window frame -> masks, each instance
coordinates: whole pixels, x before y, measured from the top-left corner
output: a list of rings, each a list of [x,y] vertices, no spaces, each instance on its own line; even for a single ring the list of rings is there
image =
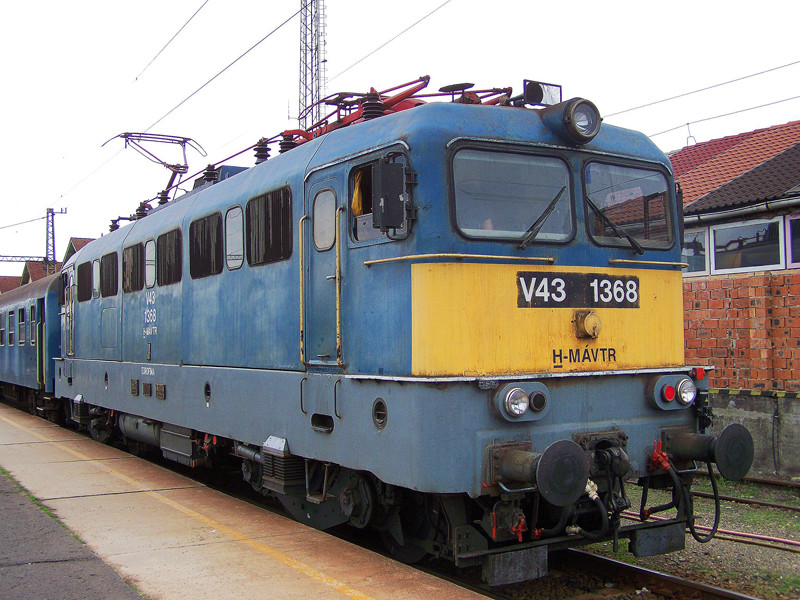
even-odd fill
[[[103,255],[100,260],[100,294],[103,298],[116,296],[119,291],[119,254],[115,251]]]
[[[317,191],[312,202],[312,237],[315,249],[320,252],[324,252],[330,250],[335,244],[337,235],[336,226],[336,214],[338,199],[335,190],[330,187],[326,187]],[[318,210],[329,210],[328,204],[332,199],[332,210],[328,213],[318,215]],[[321,198],[326,202],[326,206],[318,208],[318,204]]]
[[[6,344],[6,317],[5,312],[0,313],[0,347],[4,347]]]
[[[31,304],[29,308],[28,315],[29,327],[30,331],[29,336],[29,343],[32,347],[36,345],[37,329],[38,329],[36,319],[36,304]]]
[[[775,217],[768,219],[752,219],[744,221],[727,223],[709,226],[710,233],[709,242],[706,247],[712,249],[709,253],[710,269],[710,274],[726,274],[745,273],[758,271],[781,270],[785,268],[786,262],[786,254],[784,224],[784,219],[781,217]],[[728,268],[718,268],[716,264],[716,235],[718,231],[751,225],[769,224],[776,223],[779,228],[777,240],[779,259],[778,263],[751,266]]]
[[[182,231],[180,227],[176,227],[161,234],[156,239],[156,282],[159,287],[177,284],[182,281],[183,252]],[[162,253],[167,250],[172,251],[173,256],[171,262],[168,255],[162,262]],[[171,247],[166,247],[168,243]]]
[[[785,258],[786,268],[800,268],[800,260],[792,262],[792,249],[791,226],[791,222],[797,222],[800,228],[800,213],[790,214],[785,216],[785,224],[784,228],[785,240]],[[798,248],[798,254],[800,254],[800,248]]]
[[[475,235],[464,230],[459,223],[456,189],[455,159],[460,152],[467,151],[502,154],[516,156],[529,159],[542,159],[558,161],[565,168],[567,188],[564,193],[566,198],[562,197],[559,202],[566,202],[568,211],[569,231],[565,232],[562,239],[547,239],[542,236],[537,236],[532,244],[541,244],[562,246],[571,243],[577,234],[577,223],[575,205],[575,177],[572,165],[563,153],[556,151],[543,151],[531,148],[498,144],[464,143],[455,145],[448,154],[447,161],[448,175],[450,190],[450,220],[454,231],[461,237],[468,240],[488,243],[519,244],[525,235],[523,230],[518,237],[510,237],[506,238],[496,235]]]
[[[15,333],[16,321],[15,316],[17,315],[13,309],[7,312],[7,340],[8,346],[14,346],[16,339]]]
[[[226,210],[224,221],[224,244],[225,264],[227,269],[231,271],[240,269],[244,263],[245,257],[245,235],[244,210],[241,205],[236,205]],[[238,223],[239,227],[238,234],[234,229],[232,237],[229,224],[232,214],[238,212]],[[238,245],[240,251],[239,255],[231,254],[230,245],[233,236]]]
[[[699,271],[688,271],[685,266],[682,270],[683,276],[687,277],[706,276],[711,275],[709,246],[708,243],[710,236],[710,227],[702,227],[689,229],[684,231],[684,241],[681,248],[681,262],[685,262],[683,254],[686,236],[691,234],[704,233],[704,269]]]
[[[356,180],[359,172],[368,173],[370,178],[369,186],[370,194],[373,190],[372,175],[372,168],[382,160],[387,160],[393,163],[399,163],[403,165],[405,173],[407,205],[411,204],[411,192],[409,188],[409,175],[410,169],[409,156],[404,152],[396,149],[387,153],[385,149],[371,154],[368,160],[364,160],[364,156],[359,158],[364,161],[350,167],[348,178],[348,187],[346,201],[346,206],[348,217],[348,236],[351,244],[360,246],[378,243],[399,241],[406,238],[409,225],[408,215],[404,214],[403,226],[395,230],[391,237],[377,228],[372,227],[373,222],[372,199],[371,194],[369,200],[369,212],[364,211],[363,204],[361,213],[356,216],[355,205],[355,197],[356,191],[359,187]],[[361,236],[357,234],[363,229]],[[364,219],[365,223],[358,222]]]
[[[19,346],[24,346],[26,341],[26,327],[27,329],[26,314],[25,316],[26,311],[25,307],[17,307],[17,342]]]
[[[76,291],[76,298],[78,302],[84,302],[92,299],[93,295],[93,284],[92,280],[93,272],[92,260],[77,264],[76,271],[76,277],[75,281],[77,290]]]
[[[156,241],[153,239],[147,239],[144,244],[144,280],[145,288],[152,289],[156,284],[157,263],[156,256]],[[148,260],[148,247],[150,250],[151,258]]]

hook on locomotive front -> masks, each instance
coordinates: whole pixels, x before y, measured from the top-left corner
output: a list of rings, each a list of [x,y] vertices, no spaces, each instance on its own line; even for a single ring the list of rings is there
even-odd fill
[[[292,517],[317,528],[346,524],[377,529],[394,557],[410,562],[437,555],[462,566],[483,565],[484,577],[494,585],[545,575],[548,550],[626,537],[634,555],[653,555],[683,548],[687,527],[696,538],[690,488],[697,469],[715,463],[723,477],[741,479],[752,463],[753,443],[745,427],[734,425],[712,436],[706,369],[684,365],[681,256],[681,209],[667,157],[643,134],[604,124],[595,104],[581,98],[561,102],[559,87],[527,81],[517,96],[510,87],[476,90],[464,83],[426,95],[427,76],[387,91],[327,97],[332,113],[308,130],[287,131],[254,146],[259,164],[247,169],[211,164],[192,190],[168,202],[164,192],[157,207],[143,205],[132,222],[85,246],[67,261],[60,274],[0,296],[0,372],[3,392],[46,416],[86,428],[96,440],[123,439],[132,449],[152,448],[185,465],[210,467],[235,459],[254,490],[277,497]],[[647,506],[648,489],[672,490],[671,503]],[[643,504],[634,508],[626,491],[634,484],[643,487]],[[642,522],[624,518],[631,507]]]

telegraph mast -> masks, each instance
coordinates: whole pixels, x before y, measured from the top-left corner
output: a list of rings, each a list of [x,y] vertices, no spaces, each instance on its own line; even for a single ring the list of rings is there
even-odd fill
[[[57,212],[52,208],[46,208],[46,238],[45,243],[46,253],[46,257],[34,256],[10,256],[0,255],[0,262],[40,262],[44,263],[45,271],[48,275],[55,273],[56,266],[55,247],[54,218],[56,214],[66,214],[67,210],[63,208]]]
[[[325,24],[326,18],[324,0],[301,0],[300,25],[300,66],[299,89],[299,127],[305,129],[322,119],[322,111],[320,106],[315,104],[324,97],[326,76],[325,71],[326,60],[325,55]]]

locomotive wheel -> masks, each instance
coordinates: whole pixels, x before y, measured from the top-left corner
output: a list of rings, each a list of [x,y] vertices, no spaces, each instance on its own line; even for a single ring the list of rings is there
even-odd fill
[[[430,555],[425,549],[412,543],[408,538],[425,541],[434,539],[436,535],[436,530],[432,524],[438,516],[433,509],[434,502],[418,492],[407,492],[403,496],[398,510],[392,513],[385,524],[385,529],[380,532],[381,539],[393,558],[403,563],[410,564],[419,562]]]

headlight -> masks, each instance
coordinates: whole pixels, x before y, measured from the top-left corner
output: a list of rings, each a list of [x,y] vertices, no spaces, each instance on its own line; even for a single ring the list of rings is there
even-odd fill
[[[685,378],[677,384],[677,398],[680,403],[684,405],[689,405],[697,398],[697,387],[691,379]]]
[[[566,108],[564,116],[564,121],[568,131],[578,143],[586,143],[592,140],[599,132],[601,120],[599,112],[595,105],[590,101],[582,99],[576,99],[571,101]]]
[[[512,417],[520,417],[529,409],[529,398],[527,393],[520,388],[511,388],[506,394],[503,401],[503,406],[506,413]]]

